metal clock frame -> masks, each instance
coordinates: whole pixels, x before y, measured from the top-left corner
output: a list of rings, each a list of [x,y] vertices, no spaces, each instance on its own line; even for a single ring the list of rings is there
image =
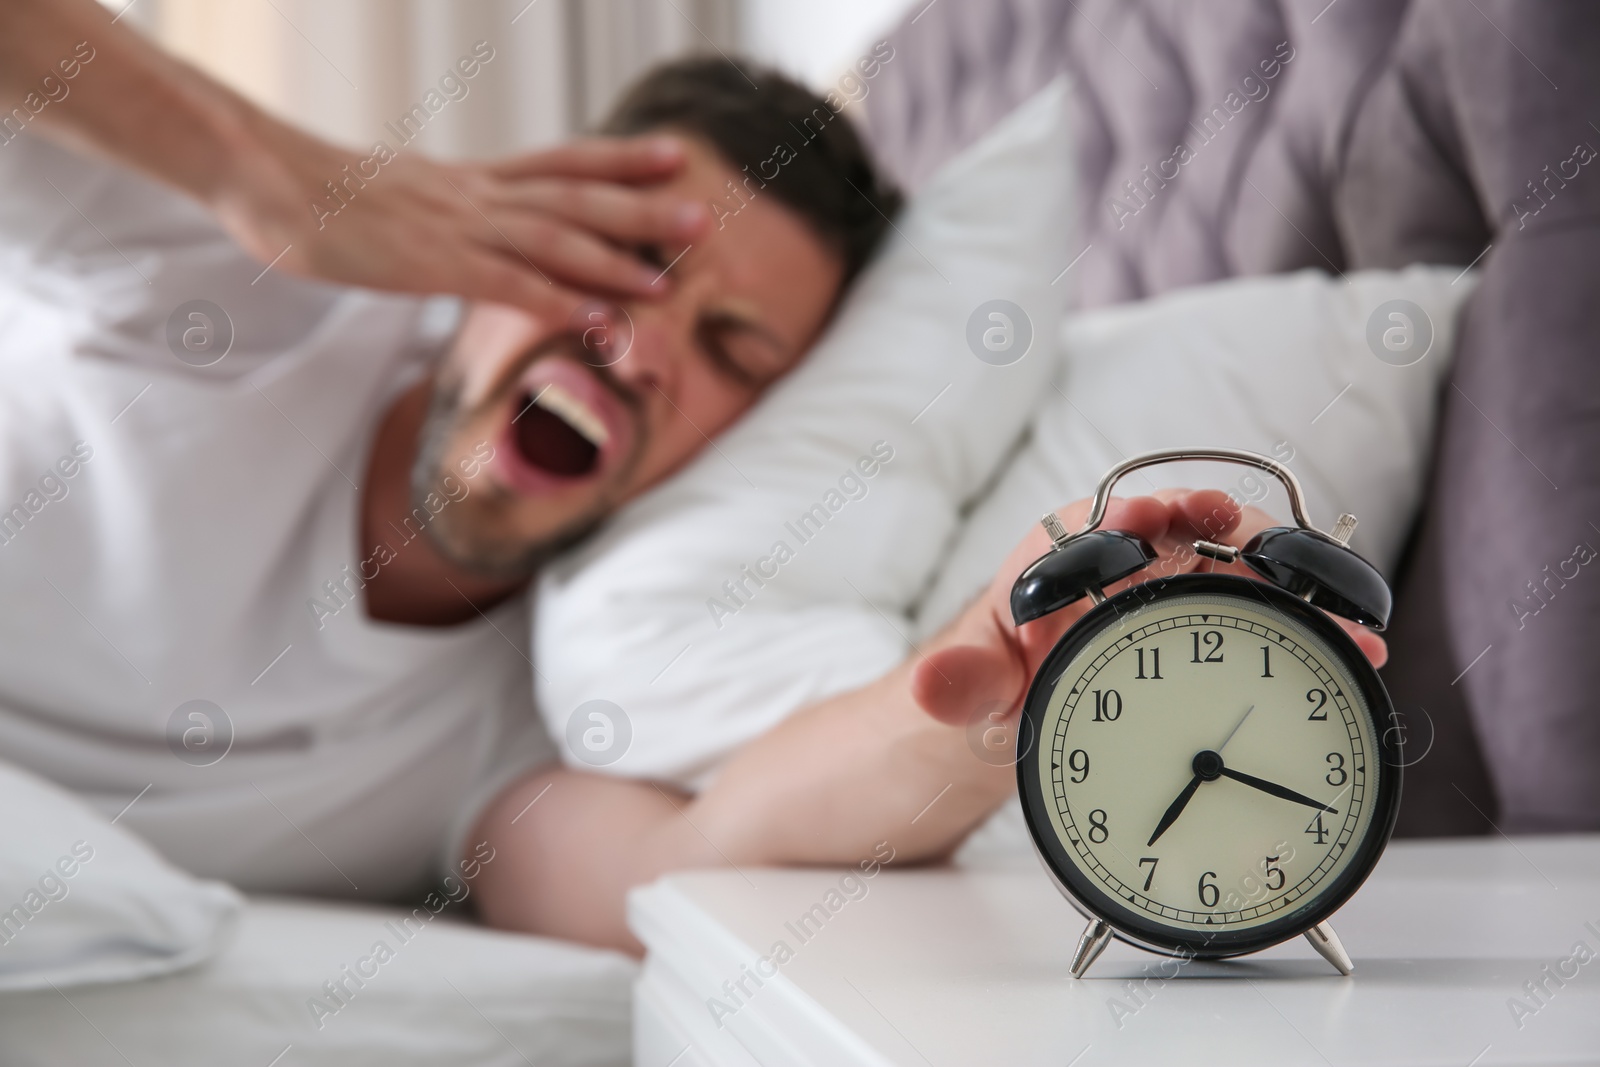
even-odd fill
[[[1018,789],[1026,821],[1038,855],[1060,891],[1090,922],[1073,961],[1074,977],[1081,977],[1112,937],[1164,954],[1186,958],[1219,959],[1255,952],[1302,934],[1344,974],[1354,967],[1339,947],[1339,941],[1325,923],[1367,879],[1387,843],[1398,815],[1403,776],[1402,763],[1392,724],[1392,706],[1377,674],[1353,640],[1317,609],[1267,583],[1236,575],[1186,574],[1156,579],[1108,598],[1078,621],[1049,654],[1029,689],[1018,736],[1033,738],[1033,751],[1018,761]],[[1374,807],[1365,837],[1349,846],[1355,853],[1336,878],[1309,893],[1307,902],[1284,916],[1248,930],[1181,936],[1114,901],[1112,896],[1082,873],[1054,832],[1049,815],[1052,798],[1045,795],[1040,763],[1049,756],[1049,740],[1043,728],[1057,679],[1080,651],[1109,627],[1117,625],[1128,611],[1177,596],[1199,594],[1264,599],[1269,609],[1291,617],[1329,645],[1359,689],[1358,713],[1367,716],[1375,747],[1367,759],[1381,761],[1366,802]]]
[[[1019,797],[1037,854],[1059,891],[1089,922],[1074,953],[1070,973],[1081,978],[1113,937],[1151,951],[1180,958],[1219,959],[1252,953],[1301,935],[1344,976],[1355,968],[1327,920],[1356,892],[1373,870],[1391,835],[1398,815],[1403,782],[1403,762],[1398,734],[1388,728],[1394,717],[1393,706],[1379,676],[1354,641],[1309,600],[1264,581],[1236,575],[1193,573],[1161,577],[1137,584],[1108,599],[1099,587],[1086,590],[1094,605],[1056,644],[1029,686],[1018,736],[1034,738],[1034,752],[1017,761]],[[1187,937],[1131,911],[1083,874],[1053,830],[1039,766],[1048,750],[1043,728],[1049,702],[1061,674],[1083,648],[1131,609],[1183,595],[1208,595],[1260,599],[1268,609],[1288,616],[1325,641],[1358,685],[1376,749],[1368,757],[1380,760],[1376,788],[1371,791],[1372,818],[1349,863],[1326,887],[1311,892],[1307,903],[1270,922],[1245,930]],[[1083,527],[1069,534],[1053,511],[1042,519],[1055,551],[1096,530],[1103,521],[1114,483],[1133,470],[1162,463],[1197,460],[1230,462],[1266,471],[1284,484],[1296,524],[1343,548],[1357,524],[1353,516],[1341,515],[1332,533],[1317,530],[1307,514],[1303,490],[1292,471],[1271,458],[1245,450],[1190,448],[1155,451],[1133,457],[1107,471],[1098,485]],[[1197,540],[1196,552],[1228,563],[1240,557],[1238,548]]]

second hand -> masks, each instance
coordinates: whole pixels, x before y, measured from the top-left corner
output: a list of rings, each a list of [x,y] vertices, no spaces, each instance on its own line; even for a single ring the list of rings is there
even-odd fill
[[[1247,710],[1221,745],[1215,750],[1220,754],[1227,746],[1232,739],[1238,732],[1255,708],[1253,703]]]

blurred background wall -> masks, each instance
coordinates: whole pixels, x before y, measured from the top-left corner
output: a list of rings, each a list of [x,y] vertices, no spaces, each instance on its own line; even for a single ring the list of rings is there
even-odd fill
[[[342,144],[368,149],[390,124],[412,109],[452,66],[482,40],[494,48],[494,57],[469,84],[467,96],[450,103],[428,122],[416,144],[445,158],[496,155],[549,144],[593,123],[636,75],[661,59],[689,53],[725,52],[768,62],[819,88],[828,86],[919,0],[132,0],[101,0],[164,45],[283,117]]]

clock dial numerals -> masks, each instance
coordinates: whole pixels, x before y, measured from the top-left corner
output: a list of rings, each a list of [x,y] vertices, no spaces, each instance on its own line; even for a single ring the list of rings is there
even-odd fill
[[[1089,814],[1089,824],[1087,834],[1090,841],[1096,843],[1105,843],[1109,838],[1109,832],[1106,822],[1107,815],[1103,809],[1094,809]]]
[[[1203,633],[1197,630],[1191,633],[1193,645],[1192,663],[1224,663],[1222,648],[1224,637],[1219,630],[1208,630]],[[1202,657],[1202,643],[1204,647],[1204,654]]]
[[[1285,886],[1286,876],[1282,868],[1276,865],[1282,857],[1276,856],[1266,856],[1263,862],[1263,869],[1267,878],[1266,885],[1267,889],[1271,891],[1281,890]],[[1275,877],[1276,881],[1271,880]]]
[[[1360,685],[1322,638],[1296,620],[1241,597],[1219,594],[1175,595],[1131,609],[1084,644],[1054,683],[1043,716],[1035,767],[1056,836],[1078,874],[1120,905],[1167,929],[1193,931],[1245,929],[1281,918],[1334,879],[1351,859],[1372,818],[1371,796],[1381,769],[1368,755],[1377,748]]]
[[[1348,774],[1344,768],[1345,760],[1343,753],[1337,752],[1329,752],[1326,758],[1331,767],[1326,776],[1326,780],[1330,786],[1342,786],[1348,779]]]
[[[1137,659],[1137,671],[1134,677],[1138,680],[1163,680],[1160,667],[1160,647],[1153,647],[1148,650],[1150,658],[1150,674],[1145,674],[1145,659],[1147,650],[1141,646],[1134,649]]]
[[[1116,689],[1102,690],[1097,689],[1093,691],[1094,701],[1094,722],[1115,721],[1120,718],[1123,707],[1122,697]]]
[[[1308,715],[1308,721],[1327,721],[1326,705],[1328,700],[1326,692],[1318,688],[1314,688],[1307,691],[1305,699],[1315,705]]]
[[[1141,868],[1146,864],[1149,864],[1149,869],[1142,887],[1144,891],[1149,892],[1151,887],[1159,861],[1159,857],[1144,857],[1139,860],[1139,864]]]

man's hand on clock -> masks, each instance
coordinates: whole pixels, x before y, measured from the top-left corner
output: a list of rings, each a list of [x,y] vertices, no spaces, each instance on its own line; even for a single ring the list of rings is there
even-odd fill
[[[911,695],[928,714],[945,723],[964,724],[977,709],[1004,701],[1016,713],[1031,679],[1060,636],[1093,606],[1087,598],[1019,628],[1012,620],[1009,605],[1010,590],[1019,573],[1047,550],[1052,542],[1037,524],[1003,563],[989,587],[918,660],[911,673]],[[1158,553],[1158,559],[1144,571],[1105,589],[1107,596],[1154,577],[1204,569],[1253,576],[1244,564],[1217,565],[1193,552],[1192,544],[1197,538],[1241,546],[1261,530],[1280,523],[1255,507],[1240,508],[1226,493],[1214,490],[1163,490],[1152,496],[1112,499],[1101,528],[1124,530],[1144,538]],[[1335,617],[1377,667],[1387,659],[1384,639],[1364,627]],[[1058,511],[1068,529],[1082,525],[1091,503],[1084,499]]]

